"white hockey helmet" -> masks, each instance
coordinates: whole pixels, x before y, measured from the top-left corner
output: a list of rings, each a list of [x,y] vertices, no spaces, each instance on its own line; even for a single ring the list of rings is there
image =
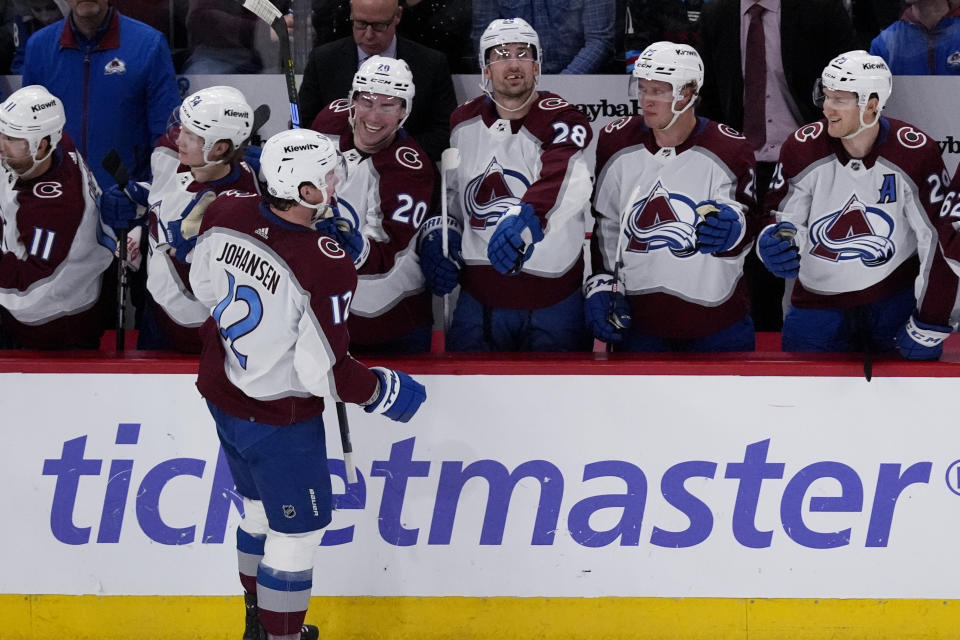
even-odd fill
[[[346,178],[346,170],[342,156],[333,142],[323,134],[307,129],[294,129],[282,131],[271,137],[264,143],[261,156],[261,173],[266,181],[268,194],[276,198],[293,200],[305,206],[319,210],[328,204],[327,200],[320,204],[309,204],[300,198],[300,186],[307,182],[324,191],[328,184],[328,177],[332,173],[341,184]]]
[[[673,98],[671,109],[675,115],[665,129],[673,125],[680,115],[695,104],[696,98],[691,99],[683,109],[676,111],[676,103],[683,98],[682,89],[692,85],[694,96],[698,95],[704,81],[704,66],[698,53],[692,46],[665,41],[659,41],[651,44],[645,48],[638,58],[633,69],[629,94],[634,97],[639,94],[637,85],[640,79],[665,82],[672,87]]]
[[[884,59],[862,50],[855,50],[840,55],[830,61],[823,71],[818,85],[815,89],[815,101],[822,105],[824,89],[856,93],[858,101],[860,125],[855,133],[843,137],[852,138],[864,130],[879,123],[879,115],[892,93],[893,77]],[[877,116],[869,125],[864,122],[864,113],[870,98],[874,93],[877,97]]]
[[[0,106],[0,133],[12,138],[26,139],[30,155],[35,158],[41,141],[48,136],[50,141],[50,154],[56,148],[61,139],[66,120],[64,108],[61,101],[40,85],[28,85],[11,94]],[[34,162],[42,162],[47,156]]]
[[[250,137],[253,124],[253,110],[242,93],[231,86],[215,86],[200,90],[186,97],[178,109],[179,123],[193,133],[203,138],[203,160],[208,163],[212,162],[208,156],[214,145],[220,140],[230,140],[237,149]]]
[[[411,108],[415,93],[412,71],[404,60],[391,58],[384,56],[374,55],[367,59],[359,68],[353,78],[351,97],[361,92],[386,95],[401,98],[405,101],[405,105],[408,112]]]
[[[542,62],[543,54],[538,35],[531,25],[521,18],[514,18],[510,19],[496,19],[489,24],[480,37],[478,55],[481,70],[487,65],[487,56],[490,49],[507,44],[516,43],[530,44],[533,48],[536,62]]]

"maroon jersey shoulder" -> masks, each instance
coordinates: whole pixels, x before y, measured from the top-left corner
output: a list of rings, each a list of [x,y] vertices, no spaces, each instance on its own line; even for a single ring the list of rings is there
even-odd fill
[[[352,138],[352,132],[349,121],[349,100],[345,99],[340,99],[332,102],[319,112],[309,127],[313,130],[326,135],[339,136],[342,138]]]
[[[577,146],[586,148],[593,134],[588,119],[581,111],[558,95],[550,92],[542,91],[534,100],[533,106],[524,119],[523,126],[535,136],[544,144],[548,144],[554,141],[565,141],[575,135],[575,127],[584,132],[585,137],[581,143],[578,139]]]
[[[596,151],[596,173],[598,174],[614,154],[627,147],[645,144],[652,136],[650,130],[644,125],[642,117],[636,116],[627,116],[608,124],[602,128],[598,136]]]
[[[725,165],[739,175],[754,165],[754,151],[751,145],[740,132],[727,125],[708,120],[706,120],[705,125],[696,134],[692,142],[718,157]]]
[[[827,132],[826,120],[822,119],[802,126],[787,137],[782,145],[779,158],[782,165],[784,174],[791,176],[796,175],[815,162],[830,155],[834,152],[831,142],[831,138]]]

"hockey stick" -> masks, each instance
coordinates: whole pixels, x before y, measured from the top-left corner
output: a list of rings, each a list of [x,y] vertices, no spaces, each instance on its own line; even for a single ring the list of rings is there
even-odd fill
[[[290,125],[292,129],[300,129],[298,96],[296,86],[294,63],[291,54],[289,36],[283,14],[268,0],[238,0],[244,7],[252,12],[265,22],[270,25],[279,38],[281,64],[285,77],[291,116]],[[337,400],[336,406],[347,478],[348,483],[356,482],[356,471],[352,458],[352,445],[350,440],[349,425],[344,403]]]
[[[251,146],[262,146],[262,139],[258,132],[269,119],[271,114],[271,110],[268,104],[263,104],[255,109],[253,116],[253,121],[251,130],[251,134],[248,139],[247,144]]]
[[[441,156],[441,200],[442,232],[442,251],[444,258],[449,258],[448,223],[448,208],[446,190],[448,172],[457,168],[460,163],[460,156],[459,149],[450,147],[444,150]],[[442,298],[442,323],[444,338],[447,327],[448,309],[448,304],[449,294],[444,294]]]
[[[621,213],[618,226],[618,234],[614,265],[613,280],[611,287],[611,297],[606,319],[608,323],[618,330],[626,329],[615,310],[616,295],[618,294],[620,270],[623,262],[622,253],[622,246],[624,234],[624,225],[632,210],[633,204],[639,193],[641,185],[636,185],[631,192]],[[606,342],[606,352],[612,352],[613,348],[612,343]]]
[[[291,116],[291,128],[298,129],[300,125],[297,90],[296,86],[294,62],[292,57],[288,29],[283,14],[268,0],[237,0],[245,8],[252,12],[271,27],[278,37],[280,53],[280,63],[285,77]]]
[[[120,352],[125,350],[126,293],[128,288],[128,281],[126,265],[127,257],[127,229],[116,230],[118,247],[117,298],[117,323],[115,349]],[[101,161],[101,166],[113,177],[118,187],[130,197],[126,189],[128,181],[128,171],[116,149],[111,149]]]

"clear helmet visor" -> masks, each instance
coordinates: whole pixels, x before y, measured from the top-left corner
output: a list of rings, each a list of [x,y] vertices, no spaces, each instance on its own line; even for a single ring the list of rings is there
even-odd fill
[[[322,192],[322,201],[317,203],[317,207],[320,212],[320,217],[326,217],[332,215],[332,211],[323,213],[326,208],[336,205],[336,193],[338,188],[342,188],[346,181],[348,176],[348,171],[346,163],[342,155],[338,153],[335,161],[332,166],[328,166],[322,175],[314,181],[314,186]]]
[[[511,43],[494,46],[488,49],[486,53],[486,63],[488,66],[496,63],[506,62],[512,60],[522,61],[539,62],[536,49],[530,43]]]
[[[668,83],[660,81],[650,81],[639,78],[631,77],[628,84],[628,94],[629,98],[644,101],[648,100],[667,103],[675,101],[673,86]]]

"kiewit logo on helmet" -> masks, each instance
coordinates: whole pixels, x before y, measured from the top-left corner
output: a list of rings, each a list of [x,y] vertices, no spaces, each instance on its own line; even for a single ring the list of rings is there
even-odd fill
[[[676,55],[681,56],[692,56],[697,55],[694,51],[681,49],[675,49],[675,51]]]
[[[887,66],[882,63],[863,63],[863,70],[886,70]]]
[[[51,107],[55,106],[56,102],[55,100],[48,101],[50,102],[31,106],[31,112],[38,112]]]
[[[249,115],[249,113],[245,111],[239,111],[232,109],[228,108],[224,110],[224,115],[232,117],[243,118],[247,118]]]
[[[284,147],[284,152],[288,153],[292,152],[309,150],[318,149],[320,145],[312,144],[306,144],[302,145],[290,145]]]

